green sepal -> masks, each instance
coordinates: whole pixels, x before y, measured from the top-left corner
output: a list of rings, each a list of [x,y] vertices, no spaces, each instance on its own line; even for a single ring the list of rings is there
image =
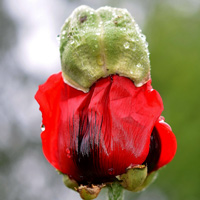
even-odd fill
[[[144,182],[147,176],[147,167],[144,165],[139,165],[137,166],[131,167],[127,169],[126,173],[123,174],[118,176],[117,177],[123,187],[124,188],[130,191],[132,191],[134,192],[138,190],[136,189],[143,185]]]
[[[157,171],[153,171],[155,172],[151,172],[150,175],[149,173],[142,185],[136,188],[135,191],[136,192],[137,192],[141,191],[145,189],[151,184],[152,184],[157,177],[158,173]]]
[[[65,185],[67,187],[71,189],[76,190],[77,186],[78,188],[78,183],[74,180],[69,178],[69,176],[64,174],[63,175],[63,182]]]
[[[79,193],[81,198],[85,200],[91,200],[96,198],[100,192],[102,187],[106,186],[104,185],[97,185],[85,186],[82,185],[78,187],[77,190]]]
[[[123,188],[119,182],[117,181],[115,181],[111,183],[107,183],[107,185],[106,185],[108,189],[108,200],[121,200],[125,199],[123,197]]]
[[[77,189],[79,185],[78,184],[74,179],[68,178],[70,177],[66,174],[65,174],[58,170],[55,170],[59,173],[57,174],[64,176],[62,178],[63,182],[65,185],[67,187],[76,191],[76,187]]]

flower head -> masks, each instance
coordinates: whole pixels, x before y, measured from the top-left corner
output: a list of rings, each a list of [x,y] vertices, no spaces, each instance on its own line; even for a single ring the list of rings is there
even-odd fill
[[[127,10],[108,7],[103,7],[97,10],[85,6],[81,6],[75,10],[62,27],[60,48],[62,72],[53,75],[40,87],[35,96],[39,104],[43,119],[43,130],[41,134],[44,155],[53,166],[62,173],[65,185],[78,191],[83,199],[91,199],[96,198],[102,187],[111,183],[132,191],[140,191],[151,182],[154,172],[172,160],[176,151],[176,139],[169,125],[164,122],[164,118],[160,116],[163,110],[162,100],[158,92],[151,87],[149,54],[145,37]]]
[[[162,100],[158,92],[152,88],[150,81],[140,87],[136,87],[130,79],[116,75],[113,75],[99,80],[93,85],[88,93],[77,90],[64,83],[61,73],[58,73],[51,76],[39,89],[35,97],[40,105],[40,109],[42,113],[45,130],[41,134],[44,155],[53,166],[64,174],[66,174],[80,184],[98,184],[113,181],[117,175],[125,173],[127,168],[143,164],[147,166],[149,173],[160,168],[172,160],[176,150],[176,142],[175,137],[170,128],[160,116],[163,109],[163,105]]]

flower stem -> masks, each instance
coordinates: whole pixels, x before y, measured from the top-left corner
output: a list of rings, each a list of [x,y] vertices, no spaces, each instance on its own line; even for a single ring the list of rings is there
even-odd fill
[[[123,197],[123,189],[121,185],[117,182],[115,182],[109,185],[108,186],[108,199],[111,200],[121,200],[125,199]]]

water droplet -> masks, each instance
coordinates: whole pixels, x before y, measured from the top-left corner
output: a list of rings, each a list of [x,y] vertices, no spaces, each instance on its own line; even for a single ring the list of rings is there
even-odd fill
[[[139,62],[136,66],[137,68],[141,68],[142,66]]]
[[[43,123],[41,126],[41,130],[44,131],[45,131],[45,127]]]
[[[63,32],[62,30],[62,34],[65,35],[66,33],[65,29]]]
[[[102,56],[100,54],[98,57],[97,55],[97,60],[96,61],[99,66],[103,66],[104,64],[104,60]]]
[[[146,36],[143,34],[141,34],[141,39],[144,41],[146,41]]]
[[[124,28],[121,29],[124,31],[128,30],[124,27]]]
[[[133,44],[133,46],[132,50],[135,51],[136,51],[137,47],[136,44]]]
[[[114,168],[110,168],[109,170],[108,168],[108,174],[110,175],[114,175],[115,173]]]
[[[127,49],[128,49],[130,45],[129,44],[127,41],[124,45],[124,48]]]
[[[57,35],[56,39],[57,39],[59,45],[60,43],[60,35]]]
[[[71,158],[71,152],[69,148],[66,148],[66,150],[67,158]]]
[[[135,38],[131,38],[131,41],[134,42],[135,42]]]

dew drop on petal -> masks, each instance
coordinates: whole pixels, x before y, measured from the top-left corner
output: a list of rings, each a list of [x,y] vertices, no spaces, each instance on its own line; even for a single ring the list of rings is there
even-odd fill
[[[114,168],[109,168],[108,171],[109,176],[110,175],[114,175],[115,173]]]
[[[45,127],[43,123],[41,126],[41,130],[44,131],[45,131]]]
[[[71,152],[69,148],[66,148],[66,150],[67,158],[71,158]]]

